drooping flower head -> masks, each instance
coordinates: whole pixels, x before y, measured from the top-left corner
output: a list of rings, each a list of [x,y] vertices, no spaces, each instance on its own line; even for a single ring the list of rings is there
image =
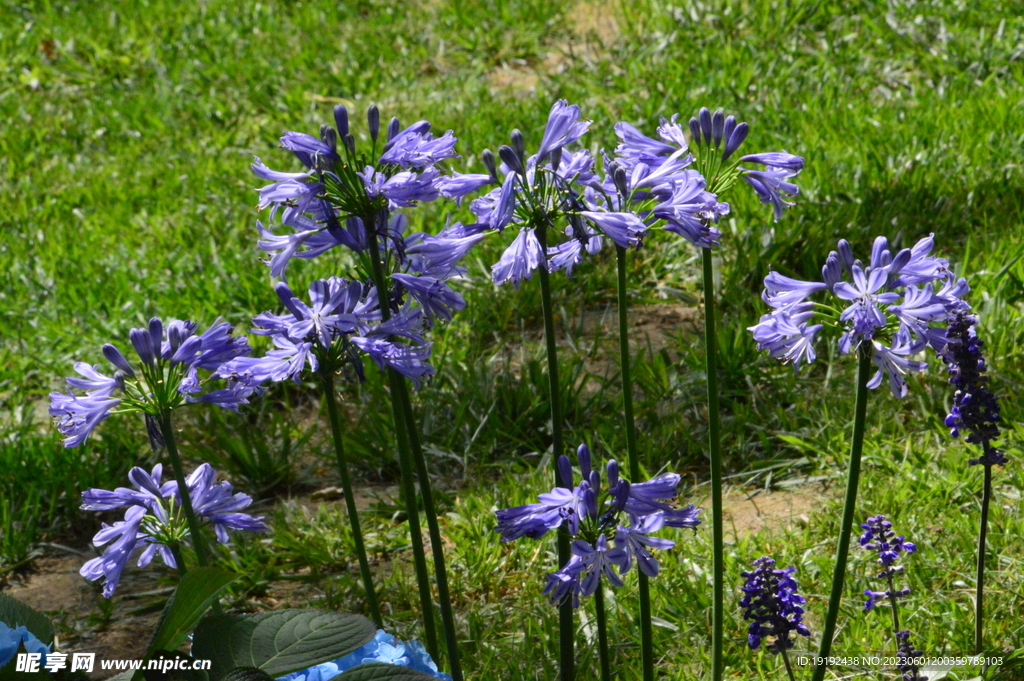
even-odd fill
[[[184,403],[206,402],[236,411],[252,392],[232,381],[225,387],[202,394],[204,381],[198,371],[214,372],[222,363],[249,354],[250,348],[245,338],[232,336],[230,323],[217,321],[203,334],[196,334],[196,322],[175,320],[166,325],[154,316],[146,329],[132,329],[128,337],[139,360],[133,364],[112,344],[103,345],[102,353],[115,369],[113,376],[102,374],[98,366],[80,362],[73,366],[78,375],[67,378],[68,392],[51,392],[49,411],[61,433],[66,436],[64,447],[77,447],[85,441],[98,424],[116,409],[118,413],[141,412],[150,416],[157,416]]]
[[[744,610],[744,619],[751,621],[748,630],[748,646],[753,650],[757,649],[765,639],[771,639],[767,648],[773,655],[793,648],[792,631],[809,638],[810,632],[802,622],[805,599],[797,593],[798,586],[792,575],[797,568],[775,569],[775,560],[766,556],[754,561],[755,571],[741,573],[746,580],[740,605]]]
[[[860,544],[863,548],[878,553],[878,563],[882,565],[882,570],[875,576],[887,580],[889,588],[883,591],[865,590],[864,594],[869,598],[865,604],[865,611],[871,611],[879,601],[907,596],[911,593],[909,588],[895,589],[894,578],[903,572],[903,567],[895,564],[901,553],[912,553],[916,551],[916,545],[906,541],[904,536],[896,536],[891,523],[883,514],[869,518],[861,527],[864,531],[860,539]]]
[[[134,488],[118,488],[114,490],[90,489],[83,492],[82,510],[106,511],[126,507],[124,519],[104,526],[94,537],[94,546],[105,546],[103,555],[86,562],[80,570],[81,575],[91,581],[104,580],[104,596],[109,599],[117,588],[123,570],[137,548],[144,549],[138,559],[138,567],[146,567],[158,554],[167,566],[174,568],[178,566],[170,547],[180,543],[190,534],[177,484],[173,480],[162,484],[162,464],[157,464],[150,473],[139,467],[132,468],[128,476]],[[236,493],[230,483],[223,481],[215,484],[216,472],[209,464],[203,463],[186,478],[190,501],[197,517],[213,527],[219,543],[226,543],[229,538],[227,530],[264,532],[267,528],[262,518],[239,512],[253,503],[251,497],[243,493]]]
[[[548,576],[544,591],[554,605],[571,598],[575,608],[580,606],[580,597],[593,595],[602,579],[617,587],[624,585],[621,576],[627,574],[635,563],[640,571],[652,578],[659,573],[660,567],[654,551],[671,549],[675,541],[652,535],[667,526],[695,528],[700,522],[695,505],[679,506],[676,502],[679,475],[663,474],[649,481],[633,484],[621,477],[616,460],[609,461],[606,468],[606,487],[599,471],[592,468],[591,454],[587,445],[580,445],[577,454],[581,478],[575,485],[571,463],[564,454],[559,460],[559,486],[538,497],[538,502],[496,511],[498,526],[494,529],[502,535],[502,543],[525,537],[539,539],[552,530],[565,531],[574,538],[571,546],[572,556],[567,564]]]
[[[773,310],[750,329],[759,348],[797,368],[815,361],[814,342],[825,326],[842,331],[837,344],[841,353],[869,352],[878,370],[867,385],[876,389],[887,378],[892,393],[899,398],[907,394],[906,375],[926,369],[927,363],[916,357],[930,345],[936,353],[946,346],[946,324],[957,314],[970,308],[963,298],[970,291],[966,279],[954,277],[945,260],[930,255],[934,240],[929,236],[910,248],[892,254],[886,237],[876,238],[869,262],[855,260],[848,242],[840,240],[837,250],[830,253],[822,270],[822,281],[800,281],[772,271],[765,279],[762,298]],[[837,314],[832,314],[833,306],[813,302],[809,298],[821,293],[834,298],[831,305],[846,306]]]
[[[948,368],[949,382],[954,386],[953,405],[945,423],[953,437],[958,437],[965,431],[964,441],[981,447],[983,452],[981,457],[970,459],[969,465],[1003,465],[1009,461],[1004,453],[992,444],[999,437],[1000,407],[998,399],[988,386],[987,368],[983,355],[983,342],[977,335],[975,329],[977,319],[961,310],[950,318],[946,332],[947,345],[941,350],[941,355]]]

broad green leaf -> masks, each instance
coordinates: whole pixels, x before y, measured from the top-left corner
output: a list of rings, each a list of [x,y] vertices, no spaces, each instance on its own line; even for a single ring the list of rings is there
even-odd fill
[[[339,681],[429,681],[437,677],[405,666],[380,663],[365,663],[357,666],[347,671],[338,677]]]
[[[376,632],[374,624],[363,616],[318,610],[287,609],[279,611],[244,615],[211,617],[202,620],[195,631],[192,653],[196,659],[211,659],[210,681],[220,681],[230,671],[239,667],[255,667],[275,678],[344,656],[372,640]]]
[[[47,617],[14,598],[0,592],[0,621],[12,628],[23,626],[45,645],[52,645],[54,638],[54,631],[52,625]]]
[[[189,571],[181,580],[177,588],[168,601],[148,649],[151,653],[157,650],[173,650],[179,647],[222,590],[237,577],[236,573],[217,568],[205,567]]]
[[[239,667],[227,673],[221,681],[273,681],[272,677],[262,670],[251,667]]]

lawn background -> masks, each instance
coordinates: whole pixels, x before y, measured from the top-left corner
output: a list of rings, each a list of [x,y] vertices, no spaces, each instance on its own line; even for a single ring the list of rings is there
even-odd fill
[[[840,237],[864,255],[878,233],[903,248],[934,232],[938,252],[971,282],[995,390],[1002,395],[1010,466],[997,473],[997,502],[992,521],[988,645],[993,652],[1024,646],[1024,595],[1020,457],[1024,329],[1024,2],[1010,2],[541,2],[152,2],[2,3],[0,11],[0,580],[28,567],[39,541],[85,541],[99,521],[76,510],[83,487],[123,485],[128,466],[152,461],[140,422],[110,418],[83,450],[63,450],[45,414],[46,398],[77,361],[102,362],[99,348],[156,315],[210,323],[219,315],[244,330],[251,315],[277,305],[256,244],[253,155],[280,169],[295,165],[276,145],[283,130],[315,132],[337,102],[349,104],[355,120],[370,102],[407,123],[422,118],[459,136],[459,172],[480,172],[479,151],[505,143],[514,127],[535,147],[552,100],[566,97],[595,122],[585,142],[596,150],[615,146],[612,124],[623,119],[651,133],[660,116],[721,107],[752,126],[744,150],[784,150],[807,157],[799,202],[778,224],[745,186],[733,188],[720,252],[725,443],[732,481],[767,486],[842,473],[849,434],[853,363],[831,351],[799,378],[759,354],[745,329],[761,315],[760,283],[768,269],[812,279]],[[498,236],[471,253],[460,289],[469,305],[435,337],[438,374],[421,393],[417,405],[443,494],[444,520],[468,672],[475,678],[552,679],[554,610],[539,596],[542,574],[553,566],[535,543],[500,547],[490,529],[492,508],[525,502],[548,482],[537,466],[551,441],[540,352],[538,286],[498,290],[487,275],[505,243]],[[915,597],[907,621],[928,653],[966,654],[971,646],[974,541],[981,471],[966,468],[967,448],[945,436],[941,421],[950,400],[942,366],[936,363],[900,403],[882,390],[872,397],[861,516],[886,512],[922,548],[907,567]],[[271,501],[331,482],[313,389],[283,387],[238,416],[198,408],[182,421],[183,437],[194,458],[212,461],[241,488]],[[609,249],[567,279],[557,278],[555,304],[568,337],[561,343],[569,442],[587,439],[603,458],[624,451],[613,345],[582,321],[581,311],[606,311],[613,302],[613,260]],[[647,471],[674,469],[698,485],[707,474],[702,342],[683,324],[636,360],[638,416]],[[276,527],[269,542],[240,540],[223,558],[245,568],[250,578],[234,594],[236,608],[252,607],[262,583],[311,568],[330,607],[361,610],[356,573],[344,571],[347,539],[343,520],[330,505],[311,515],[268,503]],[[657,640],[667,678],[697,678],[705,669],[709,617],[708,534],[704,529],[667,556],[656,590]],[[731,576],[764,552],[798,568],[812,626],[820,620],[838,520],[834,502],[797,529],[766,528],[728,547]],[[634,259],[630,285],[636,305],[694,306],[701,296],[695,250],[660,234]],[[396,476],[382,386],[374,377],[364,386],[346,390],[351,442],[366,483],[388,483]],[[399,552],[383,578],[395,634],[418,635],[395,510],[382,502],[370,517],[379,527],[379,549]],[[872,567],[855,554],[836,653],[887,649],[883,623],[858,611]],[[618,592],[611,620],[623,679],[638,676],[632,590]],[[747,651],[737,608],[726,655],[732,675],[778,677],[777,660]],[[467,213],[451,204],[412,210],[413,227],[433,231]],[[334,256],[291,268],[296,289],[345,265]],[[593,629],[584,623],[579,632],[584,665],[591,664]],[[1020,662],[1002,667],[1003,679],[1024,678]]]

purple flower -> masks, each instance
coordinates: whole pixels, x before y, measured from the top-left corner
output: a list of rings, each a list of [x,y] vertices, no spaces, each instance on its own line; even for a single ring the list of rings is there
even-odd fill
[[[399,133],[385,145],[385,152],[380,158],[380,163],[392,163],[406,168],[431,166],[440,161],[460,156],[453,150],[457,141],[451,130],[438,139],[429,132],[430,124],[425,121],[420,121]]]
[[[812,295],[825,289],[827,284],[819,282],[808,282],[790,278],[773,271],[768,274],[764,281],[765,288],[762,298],[769,306],[778,309],[799,305]]]
[[[745,609],[744,618],[751,621],[748,630],[748,645],[752,650],[757,649],[765,638],[774,637],[767,649],[774,655],[793,648],[792,631],[809,638],[810,632],[802,622],[804,598],[797,593],[797,584],[791,575],[795,572],[796,568],[774,569],[775,561],[767,556],[754,561],[755,571],[741,573],[747,580],[742,589],[744,595],[739,604]]]
[[[842,282],[836,283],[832,290],[839,299],[853,302],[841,313],[840,321],[852,321],[852,330],[845,335],[840,347],[843,352],[849,352],[863,340],[874,338],[876,330],[886,325],[886,318],[878,306],[891,304],[900,299],[900,295],[893,292],[880,293],[887,280],[887,272],[883,269],[870,269],[866,272],[858,265],[853,265],[853,284]]]
[[[426,315],[428,325],[432,326],[436,318],[440,318],[446,321],[450,321],[454,312],[461,310],[465,307],[465,300],[461,295],[454,291],[438,278],[426,276],[415,276],[407,274],[397,273],[392,275],[392,279],[399,283],[417,302],[423,309]]]
[[[453,172],[451,176],[443,176],[437,179],[438,190],[443,197],[456,200],[457,204],[461,206],[461,201],[465,196],[490,184],[493,180],[489,174],[464,174]]]
[[[881,386],[883,375],[888,376],[890,388],[895,397],[901,398],[907,395],[906,375],[911,372],[922,372],[928,367],[926,362],[911,359],[910,356],[916,354],[920,348],[916,348],[906,343],[889,347],[877,341],[872,341],[874,348],[873,361],[879,368],[873,378],[868,381],[867,387],[873,389]]]
[[[791,363],[795,371],[799,371],[801,364],[809,364],[817,359],[813,344],[816,336],[823,328],[822,324],[810,325],[806,323],[813,315],[809,308],[798,304],[790,308],[775,311],[771,314],[762,316],[758,324],[747,329],[752,331],[759,350],[767,350],[771,357],[780,359],[785,363]]]
[[[991,444],[1000,437],[999,423],[1001,419],[998,397],[988,388],[987,368],[983,355],[983,342],[977,335],[975,328],[978,320],[962,311],[951,318],[946,333],[948,343],[941,353],[943,361],[947,364],[950,384],[954,385],[953,405],[945,423],[953,437],[959,437],[962,431],[966,431],[965,442],[978,445],[983,449],[982,457],[969,460],[970,465],[1003,465],[1009,461],[1004,453]]]
[[[237,358],[221,366],[216,374],[223,378],[227,378],[254,389],[266,382],[279,382],[290,378],[297,384],[301,383],[301,373],[308,362],[311,371],[316,371],[319,365],[313,349],[313,344],[309,342],[294,342],[284,335],[277,335],[272,338],[277,350],[270,350],[263,358],[251,357]]]
[[[633,484],[621,477],[615,460],[607,463],[607,487],[603,487],[600,472],[592,467],[591,452],[584,443],[576,450],[581,480],[576,484],[570,460],[564,455],[558,459],[558,486],[549,493],[539,495],[538,502],[495,511],[498,523],[495,528],[505,542],[524,537],[541,538],[551,530],[563,530],[574,538],[571,559],[557,571],[548,575],[544,592],[555,605],[571,597],[574,607],[578,607],[580,596],[589,596],[595,592],[603,575],[615,587],[623,586],[621,575],[627,574],[635,561],[641,571],[650,577],[659,574],[659,564],[652,551],[672,548],[676,542],[651,535],[667,526],[695,528],[699,524],[698,511],[692,504],[681,509],[674,505],[679,475],[664,474],[646,482]],[[614,547],[608,543],[614,537]]]
[[[420,388],[422,379],[433,374],[434,370],[427,361],[430,357],[431,345],[409,345],[370,338],[355,337],[351,340],[376,363],[382,369],[391,368],[412,381],[416,389]]]
[[[649,577],[657,577],[660,565],[649,549],[667,550],[674,547],[676,542],[664,538],[648,536],[652,533],[661,530],[665,525],[665,513],[657,512],[644,517],[631,517],[629,526],[618,525],[615,541],[616,548],[621,549],[620,567],[622,574],[628,573],[635,557],[639,570]]]
[[[646,233],[646,225],[635,215],[631,213],[615,212],[603,212],[585,211],[580,214],[589,220],[614,242],[619,246],[627,249],[634,246],[638,246]]]
[[[793,183],[786,181],[795,173],[782,169],[769,168],[765,171],[748,170],[741,168],[745,180],[751,185],[761,202],[767,204],[772,204],[776,223],[782,216],[785,209],[795,204],[785,199],[799,195],[799,188]]]
[[[590,120],[580,120],[580,108],[576,105],[569,105],[566,100],[558,100],[552,107],[537,155],[539,161],[545,160],[551,152],[573,143],[589,130]]]
[[[503,284],[510,280],[517,289],[522,281],[531,277],[533,272],[545,259],[545,254],[532,228],[523,227],[512,243],[504,252],[498,262],[492,266],[492,277],[495,284]]]
[[[443,279],[463,273],[465,270],[459,267],[458,263],[474,245],[487,236],[481,232],[454,236],[468,230],[470,226],[464,226],[459,223],[455,223],[445,230],[449,235],[443,232],[440,236],[423,235],[406,248],[406,254],[410,259],[410,269],[420,274]]]
[[[915,662],[923,656],[923,651],[915,649],[910,639],[910,633],[907,629],[896,633],[896,637],[898,642],[898,649],[897,654],[898,658],[897,667],[902,675],[902,681],[928,681],[929,676],[921,676],[919,667]]]
[[[697,171],[687,170],[682,172],[678,180],[671,184],[671,193],[653,209],[653,215],[665,221],[667,230],[678,234],[697,246],[711,248],[717,246],[721,232],[711,224],[718,221],[719,216],[728,212],[728,205],[718,203],[716,195],[706,191],[706,180]]]
[[[137,548],[144,548],[138,559],[139,567],[146,567],[158,553],[167,566],[178,568],[170,548],[171,542],[179,542],[188,535],[187,523],[182,513],[177,484],[173,481],[161,483],[162,467],[158,463],[151,473],[135,467],[128,475],[135,489],[119,488],[113,491],[90,489],[83,493],[83,510],[111,510],[128,506],[123,520],[109,525],[105,523],[93,540],[96,546],[107,545],[102,556],[86,562],[79,573],[90,581],[104,580],[104,596],[109,599],[116,589],[125,566]],[[227,530],[266,531],[267,527],[262,518],[239,512],[253,502],[248,495],[233,492],[232,485],[223,481],[215,486],[216,473],[209,464],[203,464],[186,479],[192,504],[197,516],[213,525],[219,541],[224,544],[228,539]]]

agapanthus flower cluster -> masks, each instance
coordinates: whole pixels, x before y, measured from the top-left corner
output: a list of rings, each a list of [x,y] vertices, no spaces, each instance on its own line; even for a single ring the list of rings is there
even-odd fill
[[[459,156],[454,151],[456,140],[451,131],[436,139],[427,121],[420,121],[402,130],[397,117],[387,126],[386,136],[378,150],[380,127],[379,112],[374,105],[367,112],[371,149],[369,155],[357,150],[354,135],[350,132],[347,108],[339,104],[334,111],[336,127],[322,126],[319,138],[301,132],[285,132],[280,145],[293,153],[307,170],[300,172],[282,172],[271,170],[257,158],[251,167],[257,176],[271,183],[259,189],[259,209],[271,207],[270,219],[280,218],[280,224],[293,232],[279,237],[259,223],[261,249],[274,255],[270,262],[273,276],[283,279],[288,262],[292,257],[313,258],[337,246],[344,246],[358,254],[366,251],[368,235],[374,235],[385,253],[393,248],[400,255],[402,250],[401,235],[396,233],[392,214],[399,209],[434,200],[441,196],[460,197],[480,186],[465,177],[446,177],[436,165],[441,161]]]
[[[217,321],[203,334],[196,334],[196,322],[184,320],[173,321],[166,325],[154,316],[146,329],[131,329],[129,339],[139,361],[134,367],[115,345],[105,344],[101,351],[115,369],[112,377],[101,373],[99,366],[78,362],[73,369],[80,375],[67,378],[68,392],[51,392],[49,411],[61,433],[66,436],[64,447],[76,447],[83,443],[98,424],[116,409],[119,413],[136,412],[157,416],[184,403],[206,402],[234,410],[246,403],[251,391],[232,381],[225,387],[202,394],[204,381],[198,370],[213,372],[223,363],[248,354],[251,348],[245,338],[232,336],[230,323]]]
[[[21,646],[24,645],[25,651],[31,654],[40,654],[44,656],[51,652],[50,647],[44,644],[23,625],[13,628],[0,620],[0,670],[11,661]]]
[[[439,671],[435,663],[423,645],[417,640],[404,642],[383,630],[378,630],[373,640],[351,653],[338,659],[280,677],[276,681],[327,681],[350,669],[366,663],[382,663],[408,667],[446,681],[451,681],[451,675]]]
[[[639,570],[649,577],[656,577],[661,568],[653,550],[667,550],[676,545],[674,541],[652,535],[665,527],[694,528],[699,524],[699,510],[692,504],[680,507],[676,502],[680,475],[665,473],[645,482],[632,484],[621,476],[617,462],[611,459],[606,466],[607,487],[602,486],[601,472],[591,467],[591,452],[584,443],[576,451],[582,480],[575,486],[570,459],[563,454],[558,461],[559,481],[561,485],[538,497],[539,502],[495,511],[498,523],[495,529],[506,543],[524,536],[538,540],[551,530],[565,531],[574,538],[571,546],[572,556],[568,563],[548,577],[544,592],[555,605],[571,597],[574,607],[579,607],[581,596],[590,596],[597,590],[602,577],[615,587],[624,586],[621,576],[627,574],[635,562]]]
[[[901,677],[902,681],[928,681],[929,677],[921,674],[920,666],[916,662],[924,655],[923,651],[915,649],[910,639],[910,634],[909,630],[901,630],[895,634],[898,642],[897,663],[897,668],[901,673]]]
[[[638,247],[656,223],[702,248],[716,247],[721,233],[715,225],[731,208],[717,197],[742,175],[755,189],[763,201],[774,203],[777,220],[788,198],[799,192],[789,179],[803,168],[803,158],[780,152],[745,156],[739,160],[768,166],[767,171],[749,170],[725,163],[746,137],[747,125],[703,108],[699,116],[709,124],[704,138],[694,118],[692,144],[698,152],[700,170],[690,167],[695,159],[676,116],[661,120],[655,140],[624,121],[614,127],[619,140],[612,159],[604,155],[604,176],[596,172],[594,156],[587,150],[570,151],[567,147],[588,132],[591,122],[582,118],[579,107],[560,100],[553,104],[537,154],[527,156],[523,135],[517,130],[512,133],[511,144],[499,148],[500,167],[489,150],[482,157],[497,188],[470,203],[480,227],[500,231],[512,225],[519,231],[492,270],[494,283],[512,282],[515,287],[541,266],[570,275],[586,254],[594,255],[601,250],[605,237],[621,248]],[[563,230],[568,240],[555,244],[550,243],[553,229]],[[542,244],[537,232],[542,231],[549,243]],[[707,172],[715,173],[709,182]]]
[[[745,609],[743,617],[751,622],[748,628],[748,646],[755,651],[765,639],[773,639],[766,648],[773,654],[783,653],[793,647],[792,631],[809,638],[810,632],[802,622],[805,599],[797,593],[798,586],[792,575],[797,568],[775,569],[775,560],[767,556],[754,560],[755,571],[741,573],[746,582],[742,589],[744,595],[740,601],[740,606]]]
[[[102,556],[89,560],[80,570],[81,575],[91,581],[104,579],[104,596],[110,598],[117,587],[123,570],[136,549],[143,549],[138,560],[138,567],[146,567],[157,554],[168,567],[179,568],[171,549],[189,535],[187,520],[183,512],[178,486],[175,481],[162,482],[163,466],[157,463],[150,472],[138,467],[133,467],[128,476],[133,488],[118,487],[113,491],[91,488],[82,493],[82,510],[108,511],[127,507],[124,519],[109,525],[105,523],[93,540],[95,547],[106,545]],[[218,542],[225,543],[229,540],[228,530],[265,531],[267,527],[262,518],[239,512],[253,503],[251,497],[243,493],[236,493],[230,483],[223,481],[215,484],[216,472],[209,464],[203,463],[186,478],[190,500],[196,516],[213,526]]]
[[[998,399],[988,386],[987,368],[983,355],[983,342],[977,335],[975,328],[978,319],[962,311],[951,317],[946,333],[946,345],[940,354],[948,366],[949,381],[955,388],[951,413],[945,418],[945,425],[950,428],[951,437],[959,437],[962,431],[966,432],[965,443],[981,445],[983,452],[982,457],[970,459],[970,465],[1004,465],[1008,460],[1002,451],[991,444],[999,437],[1000,406]]]
[[[216,374],[254,390],[266,382],[278,382],[289,379],[298,383],[306,366],[314,372],[322,367],[331,372],[350,367],[358,379],[363,377],[361,357],[367,355],[382,368],[393,368],[419,386],[421,380],[434,372],[428,362],[431,347],[420,334],[425,318],[423,310],[408,305],[382,324],[376,289],[335,277],[311,283],[308,304],[295,296],[285,282],[279,282],[275,289],[287,312],[281,315],[267,312],[254,316],[252,333],[270,337],[276,347],[263,357],[242,357],[223,364]],[[451,304],[462,303],[460,297]],[[452,308],[442,308],[437,314]]]
[[[822,270],[823,281],[799,281],[772,271],[766,278],[763,299],[773,310],[751,329],[759,348],[797,368],[816,360],[815,339],[826,324],[841,331],[838,346],[841,353],[869,352],[878,369],[867,385],[876,389],[886,376],[892,393],[899,398],[907,394],[906,374],[925,370],[928,363],[915,357],[930,346],[938,353],[947,345],[946,326],[951,318],[970,307],[963,299],[970,290],[966,280],[955,278],[946,260],[930,255],[935,242],[930,236],[893,255],[886,238],[881,236],[875,239],[870,259],[866,264],[855,258],[847,240],[839,240],[838,250],[830,253]],[[831,305],[809,301],[810,296],[823,292],[847,306],[838,314]]]
[[[869,518],[861,527],[864,531],[859,541],[862,547],[878,554],[878,562],[882,565],[882,569],[876,576],[887,581],[890,588],[883,591],[864,590],[864,594],[869,598],[865,604],[865,611],[871,611],[879,601],[907,596],[911,593],[909,588],[896,589],[893,583],[896,576],[903,573],[904,567],[895,564],[901,553],[912,553],[916,551],[916,544],[904,540],[906,536],[896,536],[891,523],[883,514]]]

